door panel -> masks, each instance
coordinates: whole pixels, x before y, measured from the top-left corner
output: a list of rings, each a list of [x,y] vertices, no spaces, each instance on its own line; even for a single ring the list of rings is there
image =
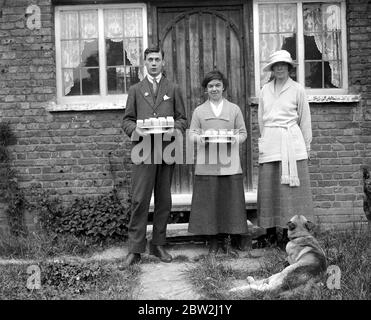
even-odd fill
[[[157,8],[158,40],[165,53],[165,70],[167,78],[176,82],[180,85],[186,105],[186,112],[190,123],[194,109],[206,100],[206,96],[201,86],[202,79],[206,73],[214,69],[219,69],[227,78],[230,83],[225,97],[239,106],[247,122],[246,114],[248,114],[245,91],[246,86],[244,54],[243,49],[243,14],[242,6],[223,6],[211,7],[200,7],[196,9],[187,7]],[[193,165],[176,165],[172,188],[172,193],[192,193],[193,171]],[[241,163],[246,177],[247,157],[246,142],[241,147]]]

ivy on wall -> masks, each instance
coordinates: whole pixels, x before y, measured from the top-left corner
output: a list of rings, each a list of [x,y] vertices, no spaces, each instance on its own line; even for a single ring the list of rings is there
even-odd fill
[[[6,213],[11,234],[16,235],[16,236],[26,234],[26,228],[24,222],[24,214],[27,204],[23,191],[19,187],[16,175],[16,171],[10,166],[10,156],[8,146],[16,144],[16,138],[8,123],[0,122],[0,192],[1,190],[0,200],[5,202],[7,204]]]

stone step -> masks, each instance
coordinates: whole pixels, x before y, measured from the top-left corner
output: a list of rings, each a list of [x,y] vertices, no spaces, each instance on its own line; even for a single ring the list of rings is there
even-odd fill
[[[198,236],[188,232],[188,223],[177,223],[175,224],[168,224],[167,227],[167,237],[170,241],[174,238],[180,238],[192,240],[200,237]],[[253,224],[248,220],[249,233],[245,235],[250,237],[253,239],[255,239],[262,235],[266,233],[265,229],[257,226]],[[150,237],[152,233],[153,226],[151,224],[147,226],[147,238],[151,238]]]

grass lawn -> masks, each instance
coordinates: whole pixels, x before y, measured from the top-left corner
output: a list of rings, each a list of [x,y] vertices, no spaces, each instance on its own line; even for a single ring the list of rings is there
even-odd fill
[[[116,300],[137,300],[141,269],[140,265],[131,267],[121,271],[117,270],[118,260],[99,262],[95,261],[83,262],[69,262],[63,258],[55,258],[70,255],[77,255],[81,257],[88,257],[92,253],[103,249],[110,244],[95,246],[76,238],[60,236],[56,237],[33,234],[26,238],[0,238],[0,258],[32,259],[38,261],[37,266],[40,270],[41,288],[32,290],[27,288],[28,281],[30,276],[26,271],[30,264],[14,264],[0,265],[0,300],[14,300],[18,299],[29,300],[48,300],[52,299],[85,300]],[[268,248],[267,253],[262,257],[260,267],[256,259],[257,267],[254,272],[249,272],[242,259],[238,264],[233,264],[233,260],[227,256],[217,257],[216,261],[211,261],[204,256],[197,260],[190,261],[187,256],[176,256],[173,262],[187,262],[188,267],[184,272],[195,290],[205,299],[231,300],[264,299],[346,300],[371,300],[371,294],[370,233],[365,230],[350,230],[346,232],[328,231],[316,236],[326,254],[328,265],[337,265],[341,271],[341,288],[330,290],[326,284],[327,277],[323,278],[322,285],[313,287],[309,290],[293,291],[288,294],[275,295],[264,293],[254,294],[247,296],[233,296],[227,293],[234,281],[244,281],[248,275],[257,278],[265,278],[283,269],[286,256],[284,251],[276,247]],[[142,263],[157,263],[157,259],[146,257]]]

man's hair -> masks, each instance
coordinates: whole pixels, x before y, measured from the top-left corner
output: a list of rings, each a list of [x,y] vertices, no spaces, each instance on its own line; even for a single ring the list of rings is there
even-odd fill
[[[162,57],[163,60],[164,58],[164,51],[160,48],[157,46],[153,47],[151,47],[147,48],[144,52],[144,60],[145,60],[148,54],[153,53],[161,53]]]
[[[228,81],[223,74],[223,73],[218,70],[214,70],[206,74],[202,82],[202,86],[205,90],[210,81],[215,80],[219,80],[223,83],[224,89],[225,90],[227,89],[228,85]]]

